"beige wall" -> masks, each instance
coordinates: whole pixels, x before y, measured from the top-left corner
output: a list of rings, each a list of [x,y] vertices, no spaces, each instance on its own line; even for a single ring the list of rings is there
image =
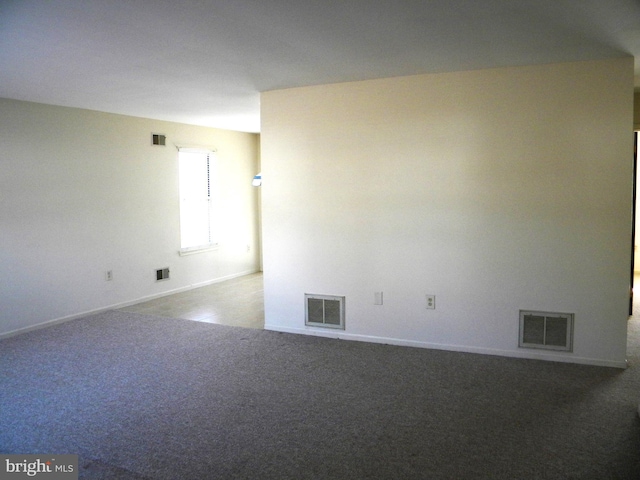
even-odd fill
[[[266,327],[274,330],[494,354],[618,366],[624,366],[631,241],[632,123],[633,58],[416,76],[266,92],[262,96],[263,233]],[[544,353],[517,348],[519,309],[575,313],[574,353]],[[347,328],[343,333],[304,327],[304,292],[346,296]],[[436,295],[436,310],[425,309],[425,294]],[[384,291],[384,306],[372,305],[376,291]]]
[[[48,321],[68,318],[88,312],[255,271],[259,268],[259,237],[257,215],[257,193],[250,180],[258,170],[259,141],[257,135],[74,109],[0,99],[0,198],[2,206],[0,217],[0,334],[34,326]],[[225,212],[221,227],[220,248],[216,251],[180,257],[178,177],[176,143],[217,148],[222,189],[221,196]],[[167,147],[151,146],[151,132],[167,135]],[[155,282],[155,269],[170,267],[171,280]],[[113,270],[113,281],[105,281],[106,270]]]
[[[636,130],[640,130],[640,92],[635,91],[634,96],[634,127]]]

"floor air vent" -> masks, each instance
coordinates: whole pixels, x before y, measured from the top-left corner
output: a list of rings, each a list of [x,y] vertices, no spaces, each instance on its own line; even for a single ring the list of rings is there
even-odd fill
[[[534,348],[565,351],[572,351],[572,339],[574,314],[527,311],[520,311],[520,324],[519,347],[526,348]]]
[[[305,294],[305,303],[306,315],[305,324],[309,326],[325,327],[330,328],[341,329],[345,329],[345,297],[339,296],[320,295],[310,294]]]
[[[166,280],[169,279],[170,272],[168,266],[167,268],[157,269],[156,272],[156,281]]]

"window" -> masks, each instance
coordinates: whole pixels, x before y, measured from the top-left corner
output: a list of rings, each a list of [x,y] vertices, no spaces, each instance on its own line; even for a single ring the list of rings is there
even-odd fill
[[[183,148],[179,148],[179,155],[180,220],[181,246],[180,253],[185,254],[211,249],[217,247],[215,214],[216,208],[214,183],[215,153],[211,151]]]

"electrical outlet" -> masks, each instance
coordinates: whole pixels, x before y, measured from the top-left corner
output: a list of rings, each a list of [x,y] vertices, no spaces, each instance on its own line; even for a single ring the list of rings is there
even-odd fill
[[[105,280],[108,281],[112,281],[113,279],[113,271],[111,270],[109,270],[105,272]]]
[[[434,309],[436,308],[435,303],[435,295],[426,295],[426,301],[427,299],[426,306],[427,304],[426,308],[429,309]]]

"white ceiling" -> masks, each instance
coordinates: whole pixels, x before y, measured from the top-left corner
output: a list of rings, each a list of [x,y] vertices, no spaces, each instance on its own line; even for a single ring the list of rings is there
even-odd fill
[[[636,79],[640,78],[640,1],[634,0],[204,0],[0,0],[0,97],[252,132],[260,131],[259,92],[290,87],[415,74],[607,58],[629,55],[636,56]]]

